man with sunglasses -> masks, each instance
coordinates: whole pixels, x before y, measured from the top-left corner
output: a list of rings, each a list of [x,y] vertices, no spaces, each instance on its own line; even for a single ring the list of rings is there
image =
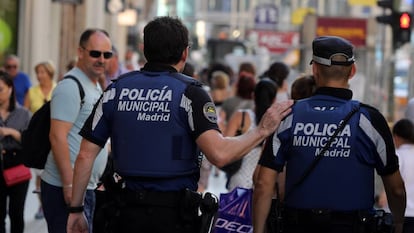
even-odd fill
[[[73,76],[80,82],[85,94],[83,100],[79,93],[79,88],[75,81],[69,78],[61,80],[53,91],[51,102],[51,127],[50,131],[51,151],[42,174],[41,193],[44,215],[47,222],[49,232],[60,233],[66,232],[66,225],[69,212],[67,208],[71,201],[73,169],[74,163],[80,147],[81,137],[78,133],[92,110],[94,105],[102,93],[102,89],[97,81],[104,75],[108,61],[112,56],[111,41],[107,32],[100,29],[87,29],[81,35],[77,51],[78,61],[75,67],[66,73],[64,76]],[[94,190],[105,167],[107,159],[107,151],[104,147],[99,153],[91,170],[92,175],[88,181],[86,195],[83,201],[85,206],[84,211],[90,226],[89,232],[92,232],[92,219],[95,203],[95,197]]]
[[[31,86],[31,82],[29,76],[25,73],[21,71],[20,70],[20,58],[13,54],[6,56],[4,67],[5,70],[13,80],[15,88],[16,98],[17,102],[21,105],[23,106],[24,104],[24,98],[28,91]]]

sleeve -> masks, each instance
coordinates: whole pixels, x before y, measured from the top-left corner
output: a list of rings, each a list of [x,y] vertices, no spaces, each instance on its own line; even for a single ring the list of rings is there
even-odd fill
[[[273,152],[272,146],[271,146],[274,135],[273,133],[272,135],[267,138],[264,143],[264,145],[261,156],[258,163],[259,165],[270,168],[274,170],[276,170],[275,158]]]
[[[101,97],[97,102],[94,107],[94,108],[79,133],[82,137],[95,144],[103,148],[105,146],[110,135],[110,123],[108,113],[111,109],[115,109],[112,107],[114,103],[115,88],[107,88]]]
[[[366,107],[369,121],[364,121],[365,117],[360,120],[360,124],[367,134],[370,139],[373,143],[375,147],[375,159],[374,157],[376,172],[381,176],[388,175],[393,173],[398,170],[399,166],[395,146],[393,140],[392,134],[389,127],[387,122],[381,113],[377,110],[371,107]],[[369,126],[372,130],[366,130]]]
[[[51,119],[54,119],[72,123],[74,123],[78,116],[80,109],[81,102],[80,95],[73,93],[78,93],[78,86],[74,81],[70,80],[62,80],[56,87],[53,92],[51,102]]]
[[[281,123],[275,133],[274,133],[266,139],[264,147],[259,163],[261,165],[277,171],[278,172],[282,172],[289,155],[291,136],[292,118],[292,114],[284,119]]]
[[[25,85],[25,92],[27,92],[30,88],[32,85],[31,80],[30,82],[30,77],[28,76],[26,76]]]
[[[192,131],[193,138],[195,139],[199,136],[204,132],[211,129],[215,130],[220,131],[217,122],[217,111],[215,106],[213,102],[208,94],[201,86],[197,85],[189,85],[185,92],[184,96],[191,100],[192,117],[189,117],[189,124]]]

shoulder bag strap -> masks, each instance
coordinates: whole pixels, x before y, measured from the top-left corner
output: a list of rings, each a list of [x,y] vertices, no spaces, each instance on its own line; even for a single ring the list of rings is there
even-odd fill
[[[242,118],[241,123],[239,127],[236,132],[236,135],[240,135],[243,134],[243,130],[245,122],[245,115],[246,111],[242,110]]]

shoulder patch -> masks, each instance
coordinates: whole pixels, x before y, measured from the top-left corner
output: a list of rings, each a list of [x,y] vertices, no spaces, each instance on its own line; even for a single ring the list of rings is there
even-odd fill
[[[207,102],[203,107],[203,113],[206,119],[213,123],[217,123],[217,112],[214,103],[210,102]]]

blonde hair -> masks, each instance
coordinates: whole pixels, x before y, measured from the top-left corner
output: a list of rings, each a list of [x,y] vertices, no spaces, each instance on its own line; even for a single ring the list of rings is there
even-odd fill
[[[226,89],[229,87],[230,79],[228,75],[225,72],[221,71],[216,71],[212,73],[212,89]]]
[[[53,79],[55,72],[55,68],[51,61],[46,61],[44,62],[38,63],[35,67],[35,69],[36,73],[39,67],[43,67],[50,76],[52,80]]]

